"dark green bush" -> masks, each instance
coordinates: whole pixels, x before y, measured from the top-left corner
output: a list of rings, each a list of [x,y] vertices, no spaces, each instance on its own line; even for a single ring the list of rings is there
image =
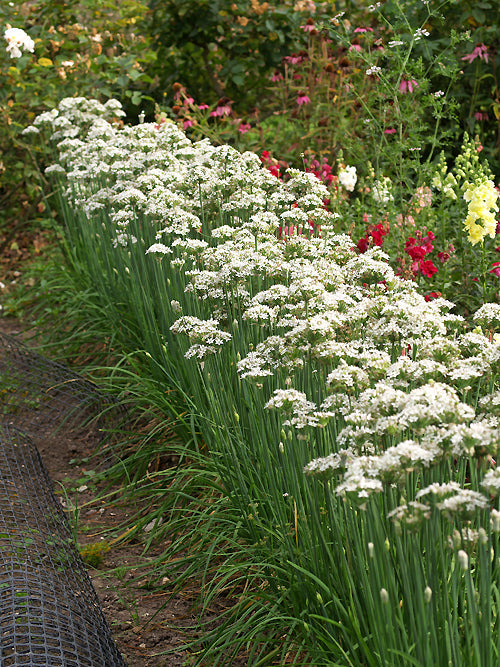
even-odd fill
[[[35,0],[21,4],[17,2],[0,4],[0,20],[2,44],[0,50],[0,113],[2,128],[0,135],[0,246],[4,249],[8,246],[17,230],[31,222],[44,225],[44,205],[41,201],[41,183],[36,162],[44,163],[33,153],[35,149],[23,139],[21,132],[39,112],[55,106],[63,97],[75,95],[95,97],[104,100],[116,95],[123,100],[129,112],[137,114],[143,96],[151,86],[152,80],[146,72],[147,65],[155,58],[147,36],[137,29],[145,17],[148,8],[139,0],[124,0],[118,5],[108,0],[89,0],[85,3],[75,2]],[[12,57],[6,49],[8,42],[4,39],[5,31],[10,27],[24,30],[35,43],[33,52],[24,49],[20,57]]]
[[[262,102],[267,95],[265,89],[273,69],[279,66],[283,57],[307,46],[307,37],[300,27],[313,14],[323,12],[323,6],[312,2],[291,0],[273,4],[256,0],[149,0],[152,11],[152,33],[158,56],[156,70],[162,89],[169,92],[171,84],[180,80],[200,102],[211,104],[221,97],[229,97],[238,109],[247,110]]]

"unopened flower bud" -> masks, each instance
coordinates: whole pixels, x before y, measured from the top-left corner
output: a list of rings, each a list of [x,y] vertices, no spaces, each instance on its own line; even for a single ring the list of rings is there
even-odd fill
[[[374,544],[371,542],[369,542],[368,545],[368,553],[370,558],[373,558],[374,554]]]
[[[389,596],[387,591],[385,588],[381,588],[380,593],[380,597],[383,604],[387,604],[389,600]]]
[[[463,550],[459,550],[457,554],[458,560],[460,566],[463,570],[467,570],[468,568],[468,554]]]
[[[424,599],[426,603],[430,603],[432,596],[432,589],[428,586],[427,586],[424,591]]]

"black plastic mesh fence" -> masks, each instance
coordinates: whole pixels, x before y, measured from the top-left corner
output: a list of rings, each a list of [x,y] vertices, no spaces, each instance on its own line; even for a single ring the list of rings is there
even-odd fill
[[[65,432],[79,431],[92,421],[95,427],[104,429],[108,426],[116,423],[120,410],[119,406],[99,391],[97,386],[75,373],[67,367],[35,353],[14,337],[0,333],[0,421],[9,423],[36,437],[64,427]]]
[[[47,667],[123,667],[125,663],[114,643],[96,593],[79,555],[62,509],[55,495],[47,472],[36,447],[27,434],[11,424],[22,425],[39,436],[49,428],[58,427],[60,438],[66,423],[75,429],[103,407],[103,398],[92,384],[75,375],[67,368],[43,359],[9,337],[0,335],[0,432],[0,667],[43,665]]]

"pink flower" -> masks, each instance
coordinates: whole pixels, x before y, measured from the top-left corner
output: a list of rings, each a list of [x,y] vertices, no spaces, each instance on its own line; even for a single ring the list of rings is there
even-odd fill
[[[221,117],[230,115],[231,111],[231,107],[227,104],[221,104],[223,105],[218,105],[210,114],[211,117]]]
[[[349,47],[349,51],[353,51],[360,52],[362,51],[362,47],[358,44],[353,44]]]
[[[299,54],[294,53],[289,56],[285,56],[283,59],[284,62],[288,64],[298,64],[302,63],[305,59],[305,57]]]
[[[414,80],[406,80],[402,79],[400,83],[399,88],[399,92],[403,94],[409,93],[413,93],[414,89],[418,87],[418,83]]]
[[[468,54],[461,58],[462,60],[467,61],[471,63],[478,57],[486,62],[489,62],[488,47],[481,43],[480,42],[473,50],[470,54]]]
[[[364,33],[369,32],[367,31],[373,32],[373,29],[370,27],[359,27],[354,30],[354,33]]]
[[[184,120],[183,125],[184,130],[185,130],[193,125],[193,120],[189,119],[185,119],[187,120]]]
[[[251,128],[251,125],[247,123],[241,123],[238,129],[240,133],[244,134],[244,133],[248,132]]]
[[[299,106],[310,103],[311,102],[310,98],[305,94],[306,93],[300,92],[297,98],[297,103]]]
[[[186,97],[184,100],[184,105],[187,106],[194,103],[194,99],[190,97]]]
[[[385,132],[383,133],[391,135],[396,133],[396,129],[392,128],[389,128],[383,131]]]
[[[198,104],[198,109],[201,110],[205,110],[209,108],[209,105],[205,104],[200,104],[199,106]]]
[[[314,30],[315,30],[315,28],[314,24],[306,24],[299,27],[306,32],[310,32]]]
[[[273,82],[277,82],[283,80],[283,76],[282,75],[279,71],[275,71],[271,78],[272,83]]]
[[[487,113],[485,112],[480,112],[480,111],[474,113],[474,118],[479,121],[488,121],[489,119],[489,117]]]

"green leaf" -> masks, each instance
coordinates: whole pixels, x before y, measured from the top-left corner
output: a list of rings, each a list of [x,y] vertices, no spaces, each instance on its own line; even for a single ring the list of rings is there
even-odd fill
[[[142,100],[142,94],[138,91],[134,91],[132,95],[131,100],[132,104],[137,105],[135,106],[139,105]]]

